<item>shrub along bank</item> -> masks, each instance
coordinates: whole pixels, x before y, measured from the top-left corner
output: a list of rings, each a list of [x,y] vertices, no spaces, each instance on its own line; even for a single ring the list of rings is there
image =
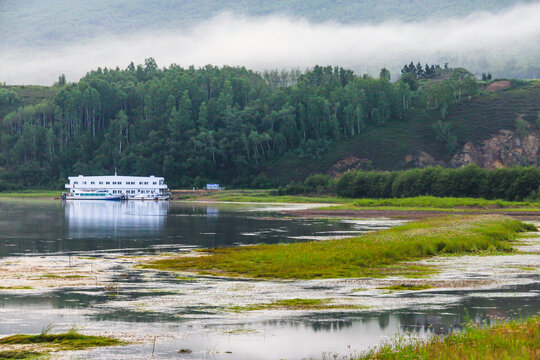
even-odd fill
[[[399,198],[423,196],[448,197],[464,197],[494,199],[503,199],[511,201],[528,199],[533,200],[538,200],[540,181],[540,169],[535,167],[523,167],[492,169],[481,168],[473,165],[462,168],[456,169],[450,169],[439,167],[388,172],[364,171],[355,171],[347,172],[337,180],[324,175],[314,175],[307,178],[304,183],[292,183],[279,189],[278,194],[323,193],[334,193],[342,197],[355,198]]]

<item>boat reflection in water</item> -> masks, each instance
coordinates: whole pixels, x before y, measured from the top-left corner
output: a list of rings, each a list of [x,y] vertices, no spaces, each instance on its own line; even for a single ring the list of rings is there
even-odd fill
[[[133,201],[123,202],[91,201],[74,201],[65,203],[65,216],[67,227],[69,237],[78,239],[85,238],[139,238],[151,235],[159,237],[163,232],[164,227],[170,204],[167,202],[143,202]]]

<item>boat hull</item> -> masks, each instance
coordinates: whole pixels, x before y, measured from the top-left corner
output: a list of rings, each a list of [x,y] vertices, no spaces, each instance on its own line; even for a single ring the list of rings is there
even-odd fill
[[[63,200],[91,200],[96,201],[94,200],[107,201],[115,201],[126,200],[126,198],[124,195],[120,195],[116,196],[117,195],[111,196],[93,196],[89,195],[85,196],[74,196],[66,195],[68,196],[63,196]]]
[[[157,201],[164,200],[168,200],[171,198],[168,196],[156,196],[152,197],[130,197],[127,199],[131,200],[150,201]]]

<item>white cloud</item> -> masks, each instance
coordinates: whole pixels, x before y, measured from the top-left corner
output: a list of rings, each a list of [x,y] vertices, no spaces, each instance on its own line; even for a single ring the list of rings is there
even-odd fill
[[[0,54],[0,80],[12,84],[52,84],[61,73],[65,73],[69,82],[77,80],[88,71],[100,67],[126,67],[129,62],[142,63],[146,57],[154,57],[160,67],[174,63],[184,66],[223,65],[240,65],[259,70],[274,68],[303,68],[315,65],[338,65],[352,68],[358,71],[376,71],[383,66],[395,69],[412,60],[432,63],[451,58],[454,66],[475,63],[482,59],[490,62],[495,58],[502,62],[525,55],[540,63],[540,3],[521,5],[500,13],[476,13],[465,18],[411,23],[392,22],[375,25],[346,25],[335,23],[311,23],[305,20],[278,16],[260,17],[236,16],[232,14],[224,14],[185,30],[177,30],[168,32],[129,34],[117,37],[93,39],[80,44],[45,50],[12,49]]]

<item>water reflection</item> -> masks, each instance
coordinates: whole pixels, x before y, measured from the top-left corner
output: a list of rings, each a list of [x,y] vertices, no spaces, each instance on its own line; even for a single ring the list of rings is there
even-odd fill
[[[95,237],[113,237],[124,236],[128,233],[135,233],[138,235],[147,235],[158,234],[162,232],[170,204],[163,201],[131,201],[127,202],[123,201],[65,201],[65,217],[68,228],[68,235],[73,238],[79,238],[88,237],[90,233]]]
[[[60,327],[67,328],[74,324],[84,324],[85,329],[100,331],[110,328],[118,330],[125,329],[135,332],[159,334],[155,358],[165,359],[177,356],[179,340],[173,336],[181,334],[181,347],[186,347],[194,350],[194,358],[202,358],[196,355],[210,348],[217,350],[216,359],[227,358],[224,351],[232,351],[235,359],[279,359],[320,358],[323,352],[337,352],[344,355],[351,351],[363,351],[400,332],[423,336],[434,334],[444,334],[461,327],[467,318],[488,323],[494,319],[527,317],[540,312],[539,296],[521,297],[507,296],[514,293],[539,292],[539,283],[512,286],[492,292],[490,298],[482,298],[483,290],[462,291],[463,300],[435,309],[410,307],[405,309],[390,311],[347,313],[322,313],[268,320],[240,320],[224,325],[210,315],[217,309],[183,306],[181,312],[138,312],[119,308],[103,306],[107,301],[107,296],[98,291],[55,290],[48,297],[7,295],[0,299],[0,334],[19,332],[38,332],[49,321]],[[107,349],[108,357],[136,359],[140,357],[138,344],[125,347]],[[128,289],[130,299],[152,296],[149,292],[132,292]],[[98,349],[83,358],[101,358],[105,354]],[[248,329],[247,333],[230,333],[236,329]],[[99,310],[79,313],[84,308]],[[147,323],[159,323],[158,327]]]
[[[0,200],[0,256],[25,253],[41,253],[120,250],[124,252],[152,252],[158,249],[174,249],[185,246],[208,247],[233,246],[244,244],[304,241],[329,235],[344,236],[395,225],[396,221],[375,221],[371,220],[348,222],[280,218],[265,211],[264,205],[236,205],[129,201],[125,202],[101,201],[10,201]],[[263,210],[258,212],[253,209]]]

